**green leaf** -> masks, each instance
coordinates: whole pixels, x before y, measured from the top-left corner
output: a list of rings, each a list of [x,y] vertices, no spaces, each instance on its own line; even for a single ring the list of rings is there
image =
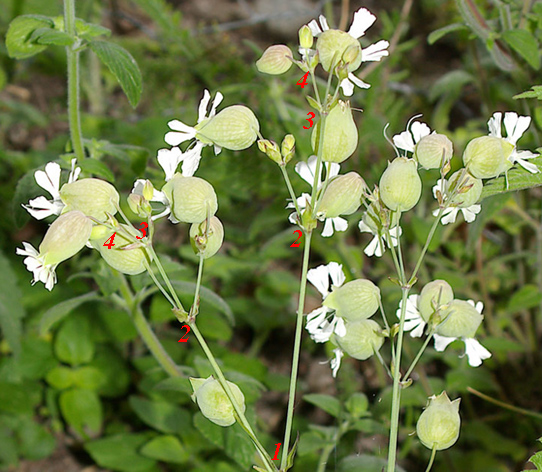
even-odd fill
[[[39,53],[47,48],[47,46],[34,44],[30,40],[31,35],[36,29],[46,27],[53,27],[54,23],[51,19],[45,16],[35,15],[24,15],[15,18],[10,24],[6,36],[6,47],[10,58],[21,59],[27,58]]]
[[[542,100],[542,85],[534,85],[531,90],[518,94],[513,97],[514,99],[533,98],[537,98],[538,100]]]
[[[74,37],[65,32],[61,31],[48,27],[44,27],[42,28],[38,28],[34,30],[29,39],[29,41],[35,43],[44,45],[71,46],[75,41]]]
[[[454,23],[438,29],[434,31],[429,34],[427,40],[428,44],[433,45],[437,41],[446,35],[452,32],[457,31],[463,31],[468,29],[464,24],[460,23]]]
[[[54,347],[55,353],[58,359],[71,365],[74,366],[90,362],[94,356],[95,351],[95,347],[90,335],[90,325],[88,319],[79,315],[75,315],[67,319],[63,324],[56,336]]]
[[[153,401],[132,395],[129,399],[130,406],[141,420],[148,425],[164,433],[169,433],[180,434],[190,425],[191,421],[190,414],[185,410],[165,401]]]
[[[154,386],[154,389],[159,390],[167,390],[179,392],[191,395],[193,392],[190,382],[188,378],[174,377],[169,378],[165,379]]]
[[[127,97],[132,107],[136,107],[141,95],[142,89],[142,79],[140,70],[136,62],[129,52],[120,46],[113,43],[102,41],[91,41],[89,44],[91,48],[98,57],[109,69],[116,78]]]
[[[303,397],[305,401],[317,406],[331,415],[335,417],[339,417],[341,410],[341,406],[340,401],[336,398],[329,395],[321,394],[308,394]]]
[[[31,382],[13,383],[0,381],[0,411],[17,415],[24,414],[33,415],[33,410],[41,400],[42,392],[40,388],[40,384],[36,382]]]
[[[73,382],[75,386],[84,389],[94,390],[98,390],[105,382],[105,375],[98,369],[94,367],[89,366],[85,366],[80,368],[73,371]]]
[[[528,309],[533,308],[538,306],[542,300],[542,294],[535,285],[531,285],[527,284],[513,294],[509,301],[507,309],[508,314],[512,314]]]
[[[349,456],[341,460],[339,464],[338,472],[357,472],[361,471],[366,472],[381,472],[387,467],[387,460],[381,457],[371,456],[363,454],[359,455],[355,455]],[[395,472],[405,472],[405,469],[399,466],[395,466]]]
[[[169,435],[162,436],[158,436],[147,443],[141,448],[141,454],[155,460],[171,463],[181,464],[187,462],[190,458],[190,453],[181,443],[177,437]]]
[[[299,442],[298,453],[300,457],[313,453],[325,447],[330,444],[329,439],[324,438],[320,433],[313,431],[302,433]]]
[[[104,438],[85,444],[85,448],[99,466],[108,469],[125,472],[144,472],[154,467],[157,462],[140,454],[138,451],[142,445],[146,443],[150,438],[149,434],[140,433],[138,434],[121,434]]]
[[[225,433],[226,429],[215,424],[206,418],[199,412],[194,415],[193,419],[194,425],[199,432],[208,440],[213,444],[223,450],[225,446]]]
[[[101,36],[111,36],[111,30],[98,24],[88,23],[80,19],[76,19],[76,30],[77,36],[81,38],[86,40],[90,40],[96,37]]]
[[[16,432],[19,442],[19,453],[30,460],[37,460],[42,459],[52,454],[56,446],[56,442],[53,436],[41,425],[35,422],[31,416],[19,418],[20,422]]]
[[[101,429],[103,418],[102,404],[96,393],[90,390],[80,389],[72,389],[61,393],[59,400],[59,404],[62,415],[68,424],[76,430],[81,436],[85,436],[85,432],[87,429],[92,433],[97,433]]]
[[[542,452],[538,452],[529,459],[529,461],[537,467],[536,471],[542,471]]]
[[[73,376],[73,372],[70,368],[63,366],[58,366],[53,369],[49,371],[46,377],[46,380],[50,385],[59,390],[63,390],[73,386],[74,381]]]
[[[534,174],[518,166],[508,171],[508,179],[509,185],[506,189],[506,184],[505,175],[485,182],[480,199],[480,201],[490,196],[535,187],[542,186],[542,156],[529,160],[529,162],[535,164],[541,172]]]
[[[113,397],[124,395],[130,384],[130,372],[124,360],[114,348],[107,346],[101,346],[90,365],[97,368],[105,378],[105,382],[100,385],[98,392],[100,396]]]
[[[113,172],[102,162],[95,159],[87,159],[78,162],[78,166],[81,167],[82,171],[101,177],[106,180],[110,182],[114,182],[115,178]]]
[[[45,335],[55,323],[61,320],[82,304],[88,301],[95,300],[103,300],[97,292],[89,292],[89,293],[64,301],[47,310],[43,315],[40,322],[40,334]]]
[[[21,348],[22,320],[25,316],[25,312],[20,301],[22,297],[20,290],[17,284],[17,278],[11,267],[9,260],[0,251],[0,326],[5,339],[17,357],[21,354]]]
[[[522,29],[515,29],[511,30],[508,30],[503,33],[503,38],[509,46],[519,54],[533,69],[538,70],[540,67],[540,54],[537,41],[533,34],[526,30]]]

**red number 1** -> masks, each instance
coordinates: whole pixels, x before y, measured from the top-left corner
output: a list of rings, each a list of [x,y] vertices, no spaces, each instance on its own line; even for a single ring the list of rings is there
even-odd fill
[[[293,234],[298,233],[299,233],[299,236],[296,240],[290,247],[300,247],[300,244],[296,242],[302,237],[302,231],[300,230],[295,230]]]
[[[278,446],[276,448],[276,449],[274,457],[273,456],[272,460],[278,460],[278,455],[280,447],[282,443],[279,443],[274,445]]]
[[[186,333],[178,342],[188,342],[188,334],[191,330],[191,328],[187,325],[183,325],[181,328],[181,329],[186,328],[187,332]],[[186,340],[185,338],[186,335]]]

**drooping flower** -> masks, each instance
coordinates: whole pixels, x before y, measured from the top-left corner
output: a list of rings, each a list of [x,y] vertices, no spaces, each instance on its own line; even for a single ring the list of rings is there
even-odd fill
[[[480,181],[479,189],[475,189],[474,186],[466,193],[471,193],[474,189],[477,194],[472,200],[466,195],[456,195],[455,200],[462,197],[466,198],[465,203],[458,204],[447,207],[442,213],[441,221],[443,225],[449,224],[455,222],[458,214],[461,212],[466,222],[469,223],[473,222],[481,210],[481,204],[471,203],[471,201],[477,201],[481,193],[482,187],[481,181],[478,179],[474,179]],[[450,186],[450,182],[453,178],[449,181],[445,179],[439,179],[436,185],[432,189],[435,199],[438,199],[438,191],[446,199],[446,195]],[[438,216],[440,210],[438,208],[431,213],[435,216]]]
[[[151,217],[153,221],[165,216],[169,215],[171,212],[171,205],[164,192],[162,192],[153,188],[153,192],[151,197],[148,201],[161,203],[166,208],[160,213]],[[131,193],[137,195],[144,196],[144,191],[145,185],[147,181],[144,179],[137,179],[134,183]],[[175,220],[170,215],[170,220],[175,223],[179,221]]]
[[[44,196],[38,197],[29,201],[28,205],[22,205],[33,217],[39,220],[43,219],[51,215],[60,215],[65,205],[62,201],[60,195],[60,185],[61,169],[59,164],[55,162],[49,162],[45,167],[45,171],[39,170],[33,173],[37,184],[49,193],[53,199],[51,200]],[[82,169],[75,166],[77,161],[74,157],[71,162],[71,171],[68,178],[68,184],[76,181]]]
[[[390,55],[388,50],[389,45],[388,41],[381,40],[376,43],[371,45],[366,48],[361,49],[361,58],[356,59],[352,68],[353,70],[348,69],[348,77],[342,80],[340,86],[346,96],[352,96],[354,89],[354,85],[364,89],[371,87],[352,73],[357,69],[362,62],[379,61],[384,57]],[[353,21],[347,33],[352,39],[357,40],[363,36],[368,29],[376,21],[376,17],[365,8],[361,8],[355,12]],[[337,30],[330,30],[327,20],[324,15],[320,15],[319,22],[313,19],[308,25],[314,37],[319,37],[327,31],[339,31]],[[348,48],[349,41],[341,41]],[[334,56],[336,51],[331,50],[329,55]],[[345,51],[340,51],[339,60]]]
[[[414,153],[416,144],[424,137],[430,135],[431,130],[427,124],[418,121],[410,122],[407,125],[407,129],[399,134],[392,137],[393,141],[396,147],[404,151],[406,157],[406,152]]]
[[[491,136],[503,139],[514,146],[512,153],[508,157],[508,161],[513,165],[518,164],[531,173],[539,173],[540,169],[535,164],[527,162],[530,159],[540,156],[527,150],[519,151],[516,146],[517,142],[528,128],[532,118],[528,116],[519,116],[514,112],[506,112],[504,116],[504,125],[506,132],[506,137],[502,137],[502,112],[495,112],[488,122],[489,136]]]
[[[381,220],[380,212],[376,203],[372,203],[364,214],[358,225],[360,232],[368,232],[374,236],[370,243],[365,248],[364,253],[369,257],[374,256],[381,257],[386,249],[386,244],[389,248],[398,246],[399,238],[402,234],[402,228],[397,225],[397,213],[393,214],[394,222],[390,223],[389,236],[384,224]]]
[[[427,324],[421,315],[418,306],[419,295],[410,295],[407,299],[406,305],[404,329],[406,331],[410,331],[410,337],[421,337]],[[402,305],[402,299],[399,303],[399,307],[397,311],[397,316],[400,320]]]

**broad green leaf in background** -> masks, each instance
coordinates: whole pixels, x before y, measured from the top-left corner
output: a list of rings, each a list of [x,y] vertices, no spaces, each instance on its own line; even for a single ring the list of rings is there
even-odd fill
[[[76,19],[76,32],[77,36],[81,38],[86,40],[90,40],[96,37],[101,36],[111,36],[111,30],[98,24],[88,23],[80,19]]]
[[[16,433],[19,444],[19,452],[25,457],[31,460],[37,460],[42,459],[52,454],[56,446],[56,441],[50,432],[43,426],[35,422],[31,416],[19,417],[19,424]]]
[[[83,366],[73,371],[73,382],[75,386],[84,389],[94,390],[98,390],[105,382],[105,375],[98,369],[94,367],[88,366]]]
[[[518,94],[513,97],[514,99],[533,98],[537,98],[538,100],[542,100],[542,85],[534,85],[531,90],[526,91],[522,93]]]
[[[28,381],[19,383],[15,383],[0,381],[0,412],[4,412],[16,415],[27,414],[32,416],[34,408],[41,402],[42,391],[39,382],[34,382]]]
[[[80,389],[72,389],[61,393],[59,400],[60,409],[63,416],[67,423],[75,429],[80,435],[85,436],[87,430],[92,433],[96,433],[101,429],[103,418],[102,404],[96,393],[90,390]]]
[[[185,410],[165,401],[153,401],[132,395],[129,399],[130,405],[139,418],[145,423],[154,428],[164,433],[168,433],[181,434],[191,423],[191,418],[189,413]]]
[[[168,435],[163,435],[152,439],[141,448],[141,454],[150,458],[153,459],[165,462],[181,464],[186,462],[190,457],[190,451],[187,451],[176,436]]]
[[[99,466],[116,471],[127,472],[146,472],[154,469],[156,462],[153,460],[140,454],[139,449],[153,436],[150,434],[139,433],[137,434],[120,434],[101,439],[85,444],[85,448],[96,462]]]
[[[385,469],[387,462],[385,458],[362,454],[360,455],[355,455],[349,456],[341,460],[339,464],[338,472],[357,472],[361,471],[366,472],[380,472]],[[399,466],[395,467],[396,472],[405,472],[405,469]]]
[[[55,323],[61,320],[69,314],[76,308],[82,304],[88,301],[101,299],[100,295],[96,292],[90,292],[62,302],[47,310],[42,316],[40,323],[40,332],[42,335],[46,334]]]
[[[25,15],[15,18],[10,24],[6,36],[6,46],[9,56],[16,59],[22,59],[30,57],[46,49],[47,45],[41,45],[33,43],[29,40],[32,34],[37,28],[52,28],[54,24],[53,20],[45,16],[37,15]]]
[[[68,388],[72,386],[74,382],[72,369],[64,366],[58,366],[53,369],[49,371],[46,377],[46,380],[50,385],[59,390],[63,390]]]
[[[115,178],[113,172],[102,162],[95,159],[87,159],[78,162],[78,166],[81,168],[83,172],[87,172],[102,178],[110,182],[114,182]]]
[[[329,395],[321,394],[308,394],[303,397],[305,401],[317,406],[331,415],[335,417],[339,417],[341,410],[341,406],[340,401],[336,398]]]
[[[131,105],[135,108],[139,101],[142,90],[142,79],[140,70],[135,60],[128,51],[116,44],[104,41],[90,41],[90,47],[98,57],[109,69],[116,78],[127,97]]]
[[[428,35],[427,41],[431,46],[440,39],[446,35],[452,32],[457,31],[463,31],[468,29],[464,24],[460,23],[454,23],[438,29],[434,31]]]
[[[19,287],[17,285],[17,278],[11,267],[7,258],[0,251],[0,325],[3,335],[16,356],[20,356],[21,350],[22,320],[25,316],[25,312],[20,301],[22,297]]]
[[[539,305],[542,300],[542,293],[539,292],[538,287],[534,285],[526,284],[517,291],[512,296],[509,300],[507,310],[508,314],[513,314],[521,311],[527,309],[533,308]]]
[[[509,185],[507,189],[506,185],[506,180],[504,175],[497,178],[485,182],[480,199],[481,201],[490,196],[503,193],[527,189],[535,187],[542,186],[542,156],[529,160],[529,162],[535,164],[541,172],[534,174],[524,169],[518,165],[508,172],[508,179]]]
[[[29,39],[30,42],[44,45],[71,46],[75,41],[74,37],[69,34],[65,32],[61,31],[48,27],[42,27],[34,30]]]
[[[88,319],[82,316],[74,315],[65,321],[56,335],[54,347],[55,353],[58,359],[71,365],[74,366],[90,362],[94,356],[95,350],[95,346],[90,336],[90,325]]]
[[[537,41],[534,35],[528,31],[523,29],[516,29],[512,30],[508,30],[503,33],[503,38],[509,46],[519,54],[533,69],[538,70],[540,67],[540,54]]]

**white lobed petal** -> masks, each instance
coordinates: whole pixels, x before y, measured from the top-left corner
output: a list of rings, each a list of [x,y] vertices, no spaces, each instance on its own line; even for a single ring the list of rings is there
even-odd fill
[[[344,337],[346,334],[346,327],[343,318],[335,316],[334,323],[335,324],[334,331],[335,334],[340,337]]]
[[[372,257],[374,255],[378,257],[381,257],[385,251],[384,240],[377,235],[376,234],[371,241],[366,247],[364,252],[368,257]]]
[[[321,265],[317,267],[307,271],[307,279],[322,295],[324,299],[329,293],[330,284],[329,279],[329,267],[326,265]]]
[[[334,231],[346,231],[348,227],[348,221],[341,217],[336,217],[334,218],[329,218],[325,219],[324,228],[322,232],[322,237],[328,237],[333,235]]]
[[[76,181],[78,178],[81,172],[81,168],[80,167],[76,167],[77,160],[78,159],[74,158],[71,161],[71,170],[68,179],[68,183],[72,183]]]
[[[388,46],[389,48],[389,42],[384,40],[379,41],[362,49],[362,62],[376,61],[380,61],[384,57],[389,56]]]
[[[434,346],[437,351],[441,352],[445,350],[447,346],[457,339],[458,338],[451,337],[447,337],[436,334],[433,335],[435,343]]]
[[[320,15],[319,18],[320,23],[322,31],[326,31],[329,30],[329,26],[326,18],[324,15]]]
[[[294,169],[297,174],[306,182],[312,187],[314,182],[314,177],[316,168],[317,160],[317,156],[310,156],[307,162],[303,161],[296,163]]]
[[[484,347],[474,338],[464,338],[463,340],[465,344],[466,356],[467,354],[469,364],[473,367],[477,367],[481,365],[483,360],[491,357],[491,353]]]
[[[210,94],[209,90],[205,89],[204,94],[199,104],[198,111],[198,118],[197,123],[199,123],[205,119],[207,118],[207,109],[210,99]]]
[[[52,201],[48,200],[45,196],[41,196],[36,198],[29,201],[28,205],[22,205],[35,219],[40,220],[52,215],[60,215],[65,205],[60,200]]]
[[[515,145],[530,125],[531,117],[527,116],[519,116],[514,112],[506,112],[504,118],[504,124],[507,135],[506,140],[512,144]]]
[[[162,149],[158,150],[157,157],[158,162],[164,171],[165,175],[165,180],[168,181],[173,177],[177,169],[178,165],[183,159],[183,154],[179,147],[174,147],[170,149]]]
[[[335,357],[330,361],[330,366],[332,370],[332,376],[335,378],[339,369],[341,364],[341,360],[344,355],[344,352],[339,348],[337,348],[332,351],[335,355]]]
[[[442,212],[441,223],[444,225],[448,224],[453,223],[456,221],[457,216],[459,212],[459,208],[455,207],[451,207],[446,209]],[[439,210],[435,210],[435,216],[438,215]]]
[[[327,265],[329,277],[331,278],[332,284],[333,286],[338,287],[342,285],[345,281],[345,276],[342,264],[332,261]]]
[[[501,126],[502,118],[502,113],[500,112],[495,112],[488,122],[489,136],[497,137],[501,138],[502,136]]]
[[[313,37],[316,37],[323,32],[318,23],[317,20],[313,19],[308,24],[308,26],[312,33]]]
[[[414,143],[412,135],[409,131],[404,131],[397,135],[394,135],[392,139],[396,147],[405,151],[414,152],[415,143]]]
[[[476,215],[480,213],[481,209],[481,205],[477,204],[474,204],[469,207],[460,209],[463,214],[464,218],[467,223],[470,223],[474,221],[476,217]]]
[[[432,132],[431,131],[428,125],[424,123],[417,121],[416,121],[411,124],[410,130],[414,139],[414,142],[417,143],[424,137],[430,134]]]
[[[61,169],[59,164],[54,162],[49,162],[45,167],[45,171],[37,170],[34,175],[37,184],[51,194],[54,199],[59,199],[60,197],[59,191],[60,185],[60,181]]]
[[[348,97],[352,96],[354,92],[354,84],[348,79],[350,78],[346,78],[342,80],[340,84],[340,88],[342,89],[344,95]]]
[[[211,109],[209,114],[209,118],[215,116],[217,107],[218,107],[223,100],[224,96],[221,92],[217,92],[213,101]]]
[[[172,131],[165,134],[164,141],[171,146],[177,146],[182,143],[191,139],[195,138],[196,133],[195,129],[190,130],[192,131],[182,132]]]
[[[368,10],[364,8],[360,8],[359,10],[354,13],[354,17],[351,25],[347,33],[356,39],[360,38],[365,34],[366,30],[372,26],[376,20],[376,16],[374,15]]]
[[[198,169],[201,158],[201,153],[203,146],[202,144],[198,142],[195,147],[185,153],[182,158],[182,175],[186,177],[190,177],[194,175],[195,171]]]

